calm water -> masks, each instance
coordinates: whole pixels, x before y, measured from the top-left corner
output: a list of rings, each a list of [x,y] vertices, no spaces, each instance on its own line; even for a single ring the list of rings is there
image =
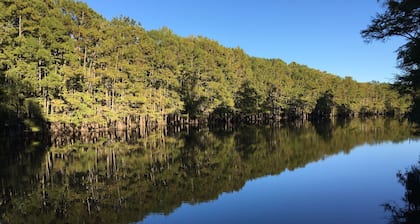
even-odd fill
[[[140,138],[145,133],[110,133],[87,136],[55,138],[49,146],[36,142],[3,140],[0,161],[0,223],[387,223],[389,215],[381,205],[390,201],[402,206],[405,189],[397,180],[395,173],[417,163],[420,155],[420,143],[412,134],[410,123],[393,120],[377,119],[336,123],[283,125],[279,127],[267,126],[215,130],[211,129],[189,129],[176,132],[162,131]]]

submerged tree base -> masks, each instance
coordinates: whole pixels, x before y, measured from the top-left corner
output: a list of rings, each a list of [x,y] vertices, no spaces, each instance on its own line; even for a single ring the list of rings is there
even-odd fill
[[[348,122],[354,119],[358,120],[377,119],[396,119],[394,116],[367,114],[356,116],[339,116],[317,117],[310,114],[301,114],[300,116],[289,117],[284,114],[278,114],[260,113],[255,115],[233,114],[229,116],[215,118],[214,116],[190,118],[188,115],[181,115],[175,114],[162,116],[162,120],[154,119],[126,119],[123,121],[116,121],[106,124],[83,124],[79,126],[74,124],[54,123],[49,124],[48,134],[51,138],[53,143],[59,145],[72,143],[76,139],[80,139],[87,143],[95,143],[101,139],[107,139],[111,141],[122,141],[127,142],[140,139],[147,136],[157,130],[161,130],[165,133],[176,133],[183,130],[196,129],[233,130],[238,127],[250,125],[254,125],[258,126],[263,125],[280,126],[293,124],[298,127],[309,121],[317,127],[321,125],[330,124],[339,124]],[[413,124],[412,133],[416,133],[415,125]],[[398,119],[402,121],[407,118],[402,117]]]

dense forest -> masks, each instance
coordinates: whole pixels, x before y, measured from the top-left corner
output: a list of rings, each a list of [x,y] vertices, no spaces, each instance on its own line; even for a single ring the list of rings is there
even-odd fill
[[[299,122],[295,125],[276,127],[272,125],[260,126],[248,126],[244,128],[222,130],[198,129],[165,134],[162,128],[144,138],[133,137],[113,141],[107,136],[97,139],[75,139],[72,143],[58,140],[47,150],[40,144],[31,144],[20,150],[10,150],[9,156],[0,157],[0,220],[5,223],[130,223],[140,221],[152,213],[170,214],[183,203],[193,204],[216,199],[222,192],[231,192],[241,190],[247,181],[268,175],[273,175],[303,167],[312,162],[340,153],[350,153],[356,146],[387,142],[400,143],[409,138],[416,139],[412,134],[412,123],[392,119],[357,119],[319,124],[308,122]]]
[[[227,48],[210,39],[200,36],[180,37],[167,28],[147,31],[136,21],[123,16],[108,21],[83,2],[71,0],[6,0],[0,2],[0,115],[3,127],[15,125],[29,127],[34,131],[41,129],[47,121],[55,127],[101,128],[113,126],[119,128],[154,125],[171,121],[200,119],[204,120],[257,119],[288,119],[316,117],[376,115],[383,114],[396,115],[405,114],[411,108],[412,94],[401,95],[388,84],[375,82],[359,83],[349,77],[343,78],[293,62],[288,64],[279,59],[266,59],[249,56],[241,48]]]

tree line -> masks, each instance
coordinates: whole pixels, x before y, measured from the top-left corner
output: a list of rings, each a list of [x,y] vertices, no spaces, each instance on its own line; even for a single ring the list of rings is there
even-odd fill
[[[293,62],[288,64],[279,59],[267,59],[252,57],[239,48],[227,48],[215,41],[201,36],[180,37],[167,28],[147,31],[137,22],[130,18],[122,16],[109,21],[82,2],[71,0],[7,0],[0,2],[0,110],[3,126],[21,122],[35,130],[40,128],[43,120],[56,124],[68,124],[72,126],[94,128],[117,126],[153,125],[167,121],[172,115],[174,120],[181,118],[190,120],[197,119],[227,120],[232,118],[247,119],[252,116],[264,114],[266,118],[294,118],[389,114],[398,115],[408,113],[413,97],[408,93],[401,95],[388,84],[379,82],[359,83],[349,77],[343,78]]]

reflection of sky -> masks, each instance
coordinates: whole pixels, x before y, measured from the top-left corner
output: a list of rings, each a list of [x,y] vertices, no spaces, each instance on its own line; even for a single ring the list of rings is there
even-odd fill
[[[398,183],[396,176],[397,172],[417,163],[420,155],[420,142],[407,141],[403,143],[397,144],[388,143],[377,145],[366,145],[358,147],[348,154],[340,154],[329,157],[324,160],[308,164],[303,168],[284,172],[276,176],[269,176],[250,181],[238,192],[221,194],[215,201],[193,205],[184,204],[168,216],[158,215],[152,215],[145,218],[144,223],[386,223],[386,214],[380,205],[386,202],[400,200],[404,192],[403,186]]]

